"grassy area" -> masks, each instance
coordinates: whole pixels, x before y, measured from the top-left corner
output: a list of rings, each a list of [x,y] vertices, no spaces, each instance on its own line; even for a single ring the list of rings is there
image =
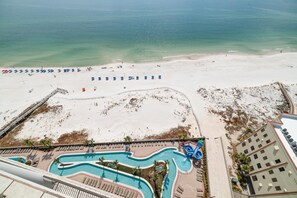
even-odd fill
[[[102,161],[99,160],[98,164],[112,168],[130,174],[135,175],[133,176],[141,178],[140,177],[144,179],[150,184],[154,191],[155,196],[156,198],[160,198],[162,190],[162,185],[166,175],[167,171],[167,167],[165,163],[163,162],[155,162],[152,167],[142,169],[138,167],[130,168],[132,167],[125,166],[121,164],[117,164],[117,162],[105,162],[101,160]],[[156,172],[156,167],[160,167],[158,166],[163,166],[163,171],[158,172],[157,170]]]

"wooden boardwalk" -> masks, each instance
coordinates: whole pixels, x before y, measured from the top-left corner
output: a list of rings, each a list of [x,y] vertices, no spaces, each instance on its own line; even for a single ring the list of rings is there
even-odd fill
[[[27,108],[21,113],[17,116],[11,121],[0,129],[0,137],[2,137],[7,133],[13,129],[20,123],[24,120],[32,113],[36,110],[42,105],[50,98],[56,94],[59,93],[64,94],[68,93],[68,91],[60,88],[57,88],[48,95],[39,101],[33,104]]]
[[[284,86],[281,82],[278,82],[280,88],[282,93],[287,101],[289,105],[290,109],[289,113],[292,114],[296,113],[295,112],[295,107],[292,99],[287,92],[286,88]]]

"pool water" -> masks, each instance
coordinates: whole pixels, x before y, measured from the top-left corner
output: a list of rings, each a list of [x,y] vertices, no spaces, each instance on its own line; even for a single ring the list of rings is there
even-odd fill
[[[162,171],[163,171],[163,166],[157,166],[155,169],[158,173]]]
[[[22,157],[12,157],[8,159],[13,160],[18,162],[25,163],[26,163],[26,159]],[[22,161],[19,160],[20,158],[21,160]]]
[[[136,177],[132,175],[122,173],[122,172],[95,165],[94,162],[97,162],[100,157],[104,157],[106,160],[111,161],[118,160],[122,164],[134,167],[140,166],[140,168],[143,168],[154,165],[154,160],[161,161],[169,160],[169,171],[165,179],[163,186],[163,193],[162,195],[164,198],[171,197],[171,193],[173,185],[177,172],[177,168],[183,172],[187,172],[191,169],[192,165],[191,161],[187,159],[185,155],[178,153],[176,148],[167,148],[157,152],[152,155],[145,158],[139,158],[133,157],[131,153],[127,152],[107,152],[103,153],[81,154],[63,155],[59,158],[61,163],[75,163],[75,165],[66,167],[58,167],[58,164],[52,163],[49,169],[50,172],[56,174],[63,176],[71,175],[80,172],[86,172],[100,177],[109,179],[113,181],[125,184],[131,186],[140,190],[146,198],[153,198],[154,195],[150,186],[144,179]]]

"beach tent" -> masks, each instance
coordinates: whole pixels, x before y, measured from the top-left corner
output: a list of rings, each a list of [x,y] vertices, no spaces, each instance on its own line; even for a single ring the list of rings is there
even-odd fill
[[[78,69],[77,68],[77,72],[80,72],[82,70]]]
[[[58,69],[58,72],[61,72],[61,69]]]
[[[19,70],[20,73],[24,73],[23,72],[22,68],[21,70]]]
[[[12,73],[12,70],[9,70],[9,73]]]
[[[147,76],[144,76],[144,79],[147,80]]]
[[[158,78],[161,79],[161,75],[159,75]]]
[[[39,69],[36,69],[36,72],[39,73]]]
[[[82,88],[82,92],[85,92],[87,90],[84,88]]]
[[[133,80],[135,78],[133,76],[129,76],[128,79],[129,80]]]
[[[34,73],[34,71],[35,70],[31,69],[31,73]]]
[[[151,79],[154,79],[154,76],[151,76]]]
[[[136,80],[139,80],[139,76],[136,76]]]
[[[67,69],[64,69],[64,72],[67,72]]]
[[[75,69],[72,69],[72,72],[75,72]]]
[[[93,81],[96,79],[93,77],[90,79]]]
[[[17,71],[19,70],[14,70],[15,73],[19,72]]]
[[[116,77],[113,77],[114,82],[116,79]]]
[[[28,73],[28,69],[27,70],[26,68],[25,73]]]
[[[101,81],[101,77],[98,77],[98,80]]]
[[[124,77],[121,77],[121,80],[124,80]]]
[[[106,81],[110,80],[109,79],[109,77],[106,77]]]

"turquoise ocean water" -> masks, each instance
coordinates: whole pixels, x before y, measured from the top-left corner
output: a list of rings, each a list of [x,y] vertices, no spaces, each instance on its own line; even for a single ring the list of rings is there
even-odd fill
[[[160,60],[165,56],[171,56],[183,54],[202,53],[224,53],[230,51],[237,51],[245,53],[268,53],[280,51],[297,51],[297,0],[291,0],[160,0],[35,0],[0,0],[0,66],[53,66],[57,65],[66,66],[92,65],[103,64],[122,60],[126,62],[139,62]]]

